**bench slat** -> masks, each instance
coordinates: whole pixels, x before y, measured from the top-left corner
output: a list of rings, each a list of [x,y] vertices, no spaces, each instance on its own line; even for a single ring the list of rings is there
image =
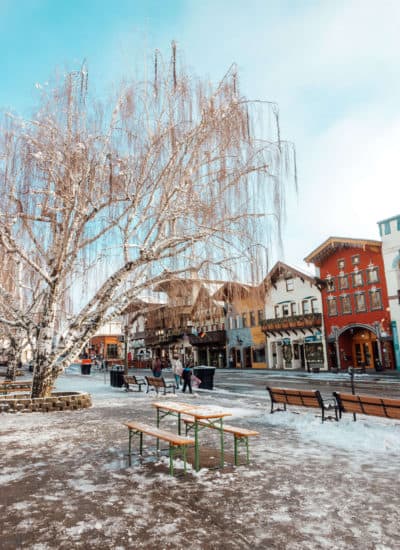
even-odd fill
[[[243,437],[254,436],[259,435],[258,431],[248,429],[224,424],[223,427],[223,431],[227,433],[231,433],[238,436]],[[206,422],[198,421],[199,425],[208,427],[216,429],[219,429],[219,427],[215,425]],[[193,418],[182,417],[183,421],[187,424],[194,424]]]
[[[194,439],[189,438],[185,436],[180,436],[176,434],[144,423],[138,422],[128,422],[124,424],[131,430],[135,430],[168,442],[174,445],[179,445],[177,446],[193,444],[195,443]]]

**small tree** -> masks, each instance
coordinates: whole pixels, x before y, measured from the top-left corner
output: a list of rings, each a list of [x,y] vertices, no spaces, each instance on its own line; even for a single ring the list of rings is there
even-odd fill
[[[123,83],[113,100],[103,102],[89,96],[87,69],[68,74],[55,88],[43,93],[39,108],[31,120],[24,120],[8,115],[4,115],[0,156],[0,182],[3,198],[0,205],[0,240],[3,248],[22,268],[23,299],[13,305],[13,314],[2,318],[4,324],[18,323],[32,341],[34,366],[33,397],[47,396],[57,376],[76,356],[99,327],[122,313],[133,300],[138,300],[146,288],[192,269],[203,271],[211,266],[228,267],[266,233],[267,225],[264,218],[267,203],[279,217],[281,202],[281,173],[291,155],[290,148],[279,140],[261,141],[254,137],[252,104],[240,95],[236,70],[232,68],[217,86],[191,78],[177,67],[175,45],[167,65],[156,53],[153,79]]]

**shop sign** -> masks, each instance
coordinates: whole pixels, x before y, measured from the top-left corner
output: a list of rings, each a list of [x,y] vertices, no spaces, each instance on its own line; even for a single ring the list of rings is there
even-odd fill
[[[321,340],[321,333],[319,332],[317,332],[311,336],[309,336],[305,337],[304,342],[307,343],[320,342]]]

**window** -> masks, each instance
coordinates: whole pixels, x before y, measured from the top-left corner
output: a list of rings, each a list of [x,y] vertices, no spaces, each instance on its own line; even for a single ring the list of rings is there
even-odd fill
[[[246,328],[248,325],[247,313],[243,313],[242,316],[242,328]]]
[[[341,301],[341,306],[342,314],[351,314],[352,312],[350,296],[349,295],[345,295],[340,297]]]
[[[357,271],[357,272],[352,273],[352,281],[353,287],[358,287],[363,285],[363,276],[361,271]]]
[[[280,308],[277,304],[274,308],[275,312],[275,318],[279,318],[280,316]]]
[[[261,325],[263,320],[264,320],[264,312],[261,308],[259,311],[258,309],[258,324]]]
[[[263,346],[259,346],[261,347],[254,348],[253,351],[253,362],[263,363],[266,359],[265,354],[265,347]]]
[[[241,319],[240,315],[237,315],[236,318],[236,329],[242,328],[241,327]]]
[[[327,278],[327,290],[330,292],[335,290],[334,279],[332,278]]]
[[[118,345],[116,344],[107,344],[107,357],[108,359],[113,358],[118,358]]]
[[[370,290],[369,295],[370,293],[370,304],[371,310],[377,310],[382,309],[382,302],[381,291],[378,289],[373,289],[375,290]]]
[[[297,315],[297,304],[294,302],[292,302],[291,305],[291,315],[293,316]]]
[[[294,289],[294,282],[293,278],[290,278],[286,279],[286,290],[289,291],[293,291]]]
[[[338,259],[338,267],[339,271],[340,271],[344,270],[345,266],[345,261],[344,259],[340,259],[339,261]]]
[[[384,233],[385,235],[389,235],[391,233],[390,222],[385,222],[384,225]]]
[[[378,267],[372,267],[367,269],[367,279],[368,283],[374,283],[379,282]]]
[[[289,304],[283,304],[282,309],[282,314],[285,318],[285,316],[289,316]]]
[[[356,255],[352,256],[352,264],[355,265],[359,265],[360,261],[360,257],[359,255]]]
[[[348,277],[347,275],[343,275],[338,277],[338,286],[340,290],[345,290],[349,288],[349,284]]]
[[[302,303],[302,308],[303,314],[309,314],[311,312],[311,308],[309,300],[303,300]]]
[[[338,313],[337,308],[337,303],[336,298],[331,297],[333,298],[327,300],[328,310],[328,315],[331,316],[337,316]]]
[[[250,311],[250,326],[252,327],[256,326],[256,320],[254,311]]]
[[[235,318],[234,317],[230,317],[229,320],[229,329],[232,330],[236,328]]]
[[[320,309],[319,304],[317,299],[312,299],[311,301],[311,305],[312,313],[320,313]]]
[[[358,292],[354,294],[355,304],[355,311],[358,312],[363,312],[367,311],[366,301],[364,292]]]

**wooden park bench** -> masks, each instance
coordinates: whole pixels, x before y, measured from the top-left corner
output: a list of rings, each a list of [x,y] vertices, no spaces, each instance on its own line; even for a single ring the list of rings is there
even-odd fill
[[[223,424],[223,431],[225,433],[232,434],[234,438],[234,462],[236,466],[239,465],[239,446],[241,445],[245,447],[246,451],[246,464],[249,464],[249,437],[259,435],[258,431]],[[194,420],[189,416],[185,415],[181,418],[185,424],[186,434],[194,427]],[[200,427],[206,427],[219,430],[218,425],[204,421],[199,421],[197,422]]]
[[[356,413],[400,420],[400,400],[398,399],[365,395],[357,395],[346,393],[332,392],[336,400],[340,418],[342,417],[342,413],[353,413],[354,420],[356,420]]]
[[[195,441],[189,437],[183,436],[140,422],[131,421],[124,424],[128,427],[129,433],[129,447],[128,454],[130,463],[132,452],[132,440],[134,435],[139,435],[139,454],[143,456],[143,435],[151,436],[157,439],[157,450],[159,447],[159,439],[169,443],[169,471],[172,476],[173,474],[173,460],[177,450],[183,453],[182,454],[184,463],[184,471],[186,474],[186,466],[187,462],[186,458],[188,445],[194,445]]]
[[[158,394],[161,389],[165,395],[168,391],[172,391],[175,395],[175,388],[176,390],[175,382],[166,382],[164,378],[162,377],[144,376],[147,384],[147,389],[146,393],[149,393],[150,389],[154,389]]]
[[[141,388],[142,386],[146,386],[146,382],[144,378],[139,376],[131,375],[124,375],[123,377],[125,386],[125,390],[128,391],[133,391],[133,389],[131,390],[131,387],[136,387],[138,388],[137,392],[141,392]]]
[[[7,395],[13,393],[21,392],[26,393],[30,393],[32,389],[32,381],[5,381],[0,383],[0,395]]]
[[[284,388],[270,387],[267,386],[271,401],[271,413],[278,411],[286,410],[287,405],[315,408],[320,408],[322,415],[322,422],[329,419],[338,421],[338,409],[335,402],[331,401],[323,400],[319,390],[304,390]],[[335,416],[325,416],[325,411],[332,411],[333,409]],[[274,408],[274,404],[282,404],[284,408]]]

